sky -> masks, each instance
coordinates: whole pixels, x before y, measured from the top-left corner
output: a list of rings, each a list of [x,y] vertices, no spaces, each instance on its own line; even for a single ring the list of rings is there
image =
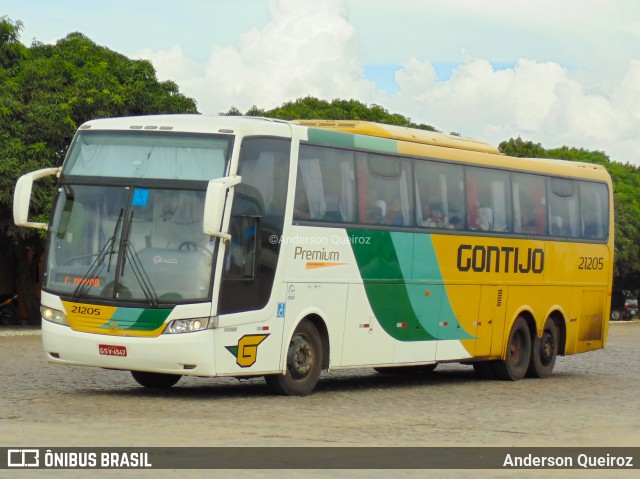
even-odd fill
[[[200,113],[217,114],[234,106],[244,112],[255,105],[266,110],[308,95],[324,99],[355,99],[369,105],[374,104],[445,132],[454,132],[496,145],[516,136],[552,148],[564,145],[606,152],[613,161],[640,165],[640,3],[636,0],[165,0],[0,0],[0,15],[22,22],[21,42],[53,43],[73,32],[81,32],[98,44],[133,58],[149,59],[153,64],[159,79],[176,81],[182,93],[195,99]]]

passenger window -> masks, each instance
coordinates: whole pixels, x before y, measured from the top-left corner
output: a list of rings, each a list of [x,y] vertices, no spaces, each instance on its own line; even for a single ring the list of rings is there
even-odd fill
[[[580,197],[582,237],[588,239],[605,239],[607,235],[608,215],[609,210],[608,201],[607,186],[603,184],[584,182],[579,182]]]
[[[511,231],[511,202],[509,198],[510,182],[509,173],[485,168],[467,167],[466,174],[468,225],[470,230],[505,232]]]
[[[512,177],[512,184],[514,219],[514,232],[529,235],[545,235],[547,230],[546,225],[546,220],[547,216],[546,211],[546,187],[544,177],[535,175],[515,173]]]
[[[359,184],[358,198],[360,222],[367,224],[381,224],[393,226],[413,226],[414,210],[411,165],[411,160],[404,158],[391,157],[375,154],[358,153],[357,158]]]
[[[460,229],[464,227],[465,210],[463,184],[463,170],[462,166],[448,165],[436,162],[415,160],[414,164],[415,172],[416,204],[416,222],[419,227]]]
[[[564,237],[579,237],[581,233],[579,225],[578,202],[578,197],[576,185],[576,181],[567,179],[548,178],[549,192],[549,232],[551,236]]]
[[[354,156],[353,152],[331,148],[301,145],[300,150],[294,206],[294,220],[312,220],[328,222],[353,222],[355,218],[355,179]]]

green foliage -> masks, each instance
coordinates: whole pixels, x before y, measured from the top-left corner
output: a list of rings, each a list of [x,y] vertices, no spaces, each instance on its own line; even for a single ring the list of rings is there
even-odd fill
[[[12,68],[28,56],[28,49],[19,42],[19,34],[23,26],[21,22],[13,22],[5,16],[0,17],[0,66],[3,70]]]
[[[19,42],[19,33],[23,24],[1,17],[0,25],[0,237],[23,237],[27,234],[37,241],[34,230],[14,228],[11,218],[12,195],[17,178],[24,173],[46,167],[61,165],[68,147],[78,126],[89,119],[120,116],[168,113],[197,113],[195,101],[180,94],[176,83],[168,81],[159,82],[151,62],[143,60],[131,60],[122,55],[96,44],[80,33],[70,34],[53,45],[34,43],[29,49]],[[51,202],[52,185],[46,181],[35,184],[32,203],[34,216],[47,218]]]
[[[516,139],[509,139],[508,141],[504,141],[499,144],[499,150],[506,155],[514,157],[537,158],[547,158],[548,156],[546,150],[542,147],[540,143],[536,144],[530,141],[524,141],[519,137]]]
[[[368,121],[415,128],[432,131],[437,130],[429,125],[412,123],[409,119],[399,114],[392,114],[382,107],[375,104],[368,106],[356,100],[345,100],[335,99],[330,102],[309,96],[292,102],[287,102],[281,106],[270,110],[263,110],[254,105],[246,112],[244,116],[256,116],[283,119],[284,120],[307,119],[354,120]],[[238,116],[242,113],[235,107],[231,107],[229,111],[221,114],[231,116]]]

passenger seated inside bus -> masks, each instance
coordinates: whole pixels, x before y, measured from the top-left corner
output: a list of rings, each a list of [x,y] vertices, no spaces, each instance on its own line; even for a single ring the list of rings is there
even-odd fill
[[[424,205],[422,209],[422,226],[425,227],[437,227],[438,225],[435,219],[431,209],[429,205]]]
[[[489,231],[493,229],[493,213],[490,207],[481,207],[478,208],[477,221],[477,226],[479,230]]]
[[[367,191],[366,203],[365,208],[365,217],[361,220],[367,224],[381,224],[386,216],[386,202],[383,200],[376,199],[371,191]]]
[[[385,223],[389,225],[400,226],[404,225],[404,221],[402,209],[401,204],[399,198],[394,198],[389,202],[389,207],[387,213],[385,217]]]

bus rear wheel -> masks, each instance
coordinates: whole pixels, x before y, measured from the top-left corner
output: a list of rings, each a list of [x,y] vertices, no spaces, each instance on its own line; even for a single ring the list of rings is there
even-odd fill
[[[287,365],[286,374],[264,376],[268,386],[276,393],[285,395],[306,396],[313,392],[319,380],[323,361],[322,343],[317,329],[310,321],[303,321],[297,327],[291,339],[287,353]]]
[[[522,316],[519,316],[514,323],[509,335],[505,360],[496,361],[492,363],[492,372],[497,379],[514,381],[522,379],[527,372],[530,360],[531,352],[531,337],[529,329],[525,320]]]
[[[137,371],[130,371],[135,381],[142,386],[149,388],[163,389],[172,387],[181,379],[181,375],[166,374]]]
[[[552,318],[547,318],[542,335],[539,339],[536,334],[534,337],[530,361],[527,373],[528,377],[545,378],[551,376],[556,360],[558,348],[558,330]]]

